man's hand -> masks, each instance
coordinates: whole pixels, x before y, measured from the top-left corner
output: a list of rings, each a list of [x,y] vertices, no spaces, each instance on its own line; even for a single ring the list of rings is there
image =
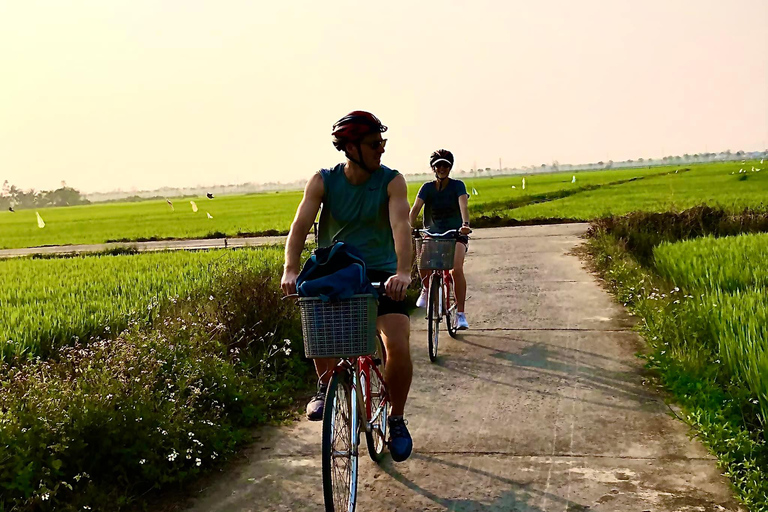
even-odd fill
[[[297,271],[286,268],[282,276],[281,281],[281,288],[283,292],[286,296],[297,293],[296,283],[298,275]]]
[[[386,295],[394,300],[401,301],[405,299],[407,287],[409,286],[411,279],[410,274],[406,273],[396,273],[387,280],[385,284]]]

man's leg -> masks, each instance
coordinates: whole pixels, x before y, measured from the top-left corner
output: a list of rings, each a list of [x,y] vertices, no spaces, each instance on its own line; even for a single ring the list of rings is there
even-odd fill
[[[307,418],[312,421],[318,421],[322,419],[324,406],[325,394],[328,384],[333,373],[333,369],[338,362],[336,358],[319,358],[314,360],[315,367],[318,377],[318,386],[316,394],[311,398],[306,407]]]
[[[413,446],[412,440],[403,417],[404,408],[412,380],[412,366],[409,347],[410,323],[407,314],[389,313],[378,317],[377,325],[387,352],[387,359],[384,377],[392,406],[391,414],[388,420],[389,436],[389,448],[392,459],[396,462],[402,462],[410,456]]]
[[[402,416],[411,384],[413,369],[409,350],[410,321],[407,315],[394,313],[378,316],[377,325],[387,352],[387,359],[384,378],[391,399],[393,416]]]

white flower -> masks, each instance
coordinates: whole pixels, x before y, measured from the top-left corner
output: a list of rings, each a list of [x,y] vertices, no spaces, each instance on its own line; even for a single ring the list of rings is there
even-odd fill
[[[178,457],[178,453],[174,450],[167,456],[168,460],[169,461],[173,461]]]
[[[195,460],[196,462],[196,466],[201,466],[202,462],[200,458],[196,458]]]
[[[139,462],[140,465],[144,465],[146,463],[146,459],[141,459]]]
[[[214,298],[211,294],[209,297],[209,301],[215,300],[214,299]]]

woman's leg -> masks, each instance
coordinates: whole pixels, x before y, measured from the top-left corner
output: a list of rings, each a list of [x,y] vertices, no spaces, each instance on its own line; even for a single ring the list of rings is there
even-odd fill
[[[462,242],[457,242],[456,247],[454,261],[454,268],[450,271],[453,278],[457,307],[457,312],[464,312],[467,286],[463,268],[466,251],[466,247]]]

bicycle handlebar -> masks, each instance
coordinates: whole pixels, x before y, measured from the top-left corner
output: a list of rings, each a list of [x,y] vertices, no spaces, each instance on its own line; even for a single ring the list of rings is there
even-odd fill
[[[385,282],[371,282],[371,284],[376,290],[382,296],[386,295]],[[294,293],[296,294],[291,294],[281,297],[281,300],[292,298],[299,298],[299,293]]]
[[[416,236],[426,235],[431,238],[447,238],[450,234],[457,238],[460,234],[460,231],[457,229],[453,229],[446,231],[443,233],[433,233],[425,229],[413,229],[412,232],[413,235]]]

